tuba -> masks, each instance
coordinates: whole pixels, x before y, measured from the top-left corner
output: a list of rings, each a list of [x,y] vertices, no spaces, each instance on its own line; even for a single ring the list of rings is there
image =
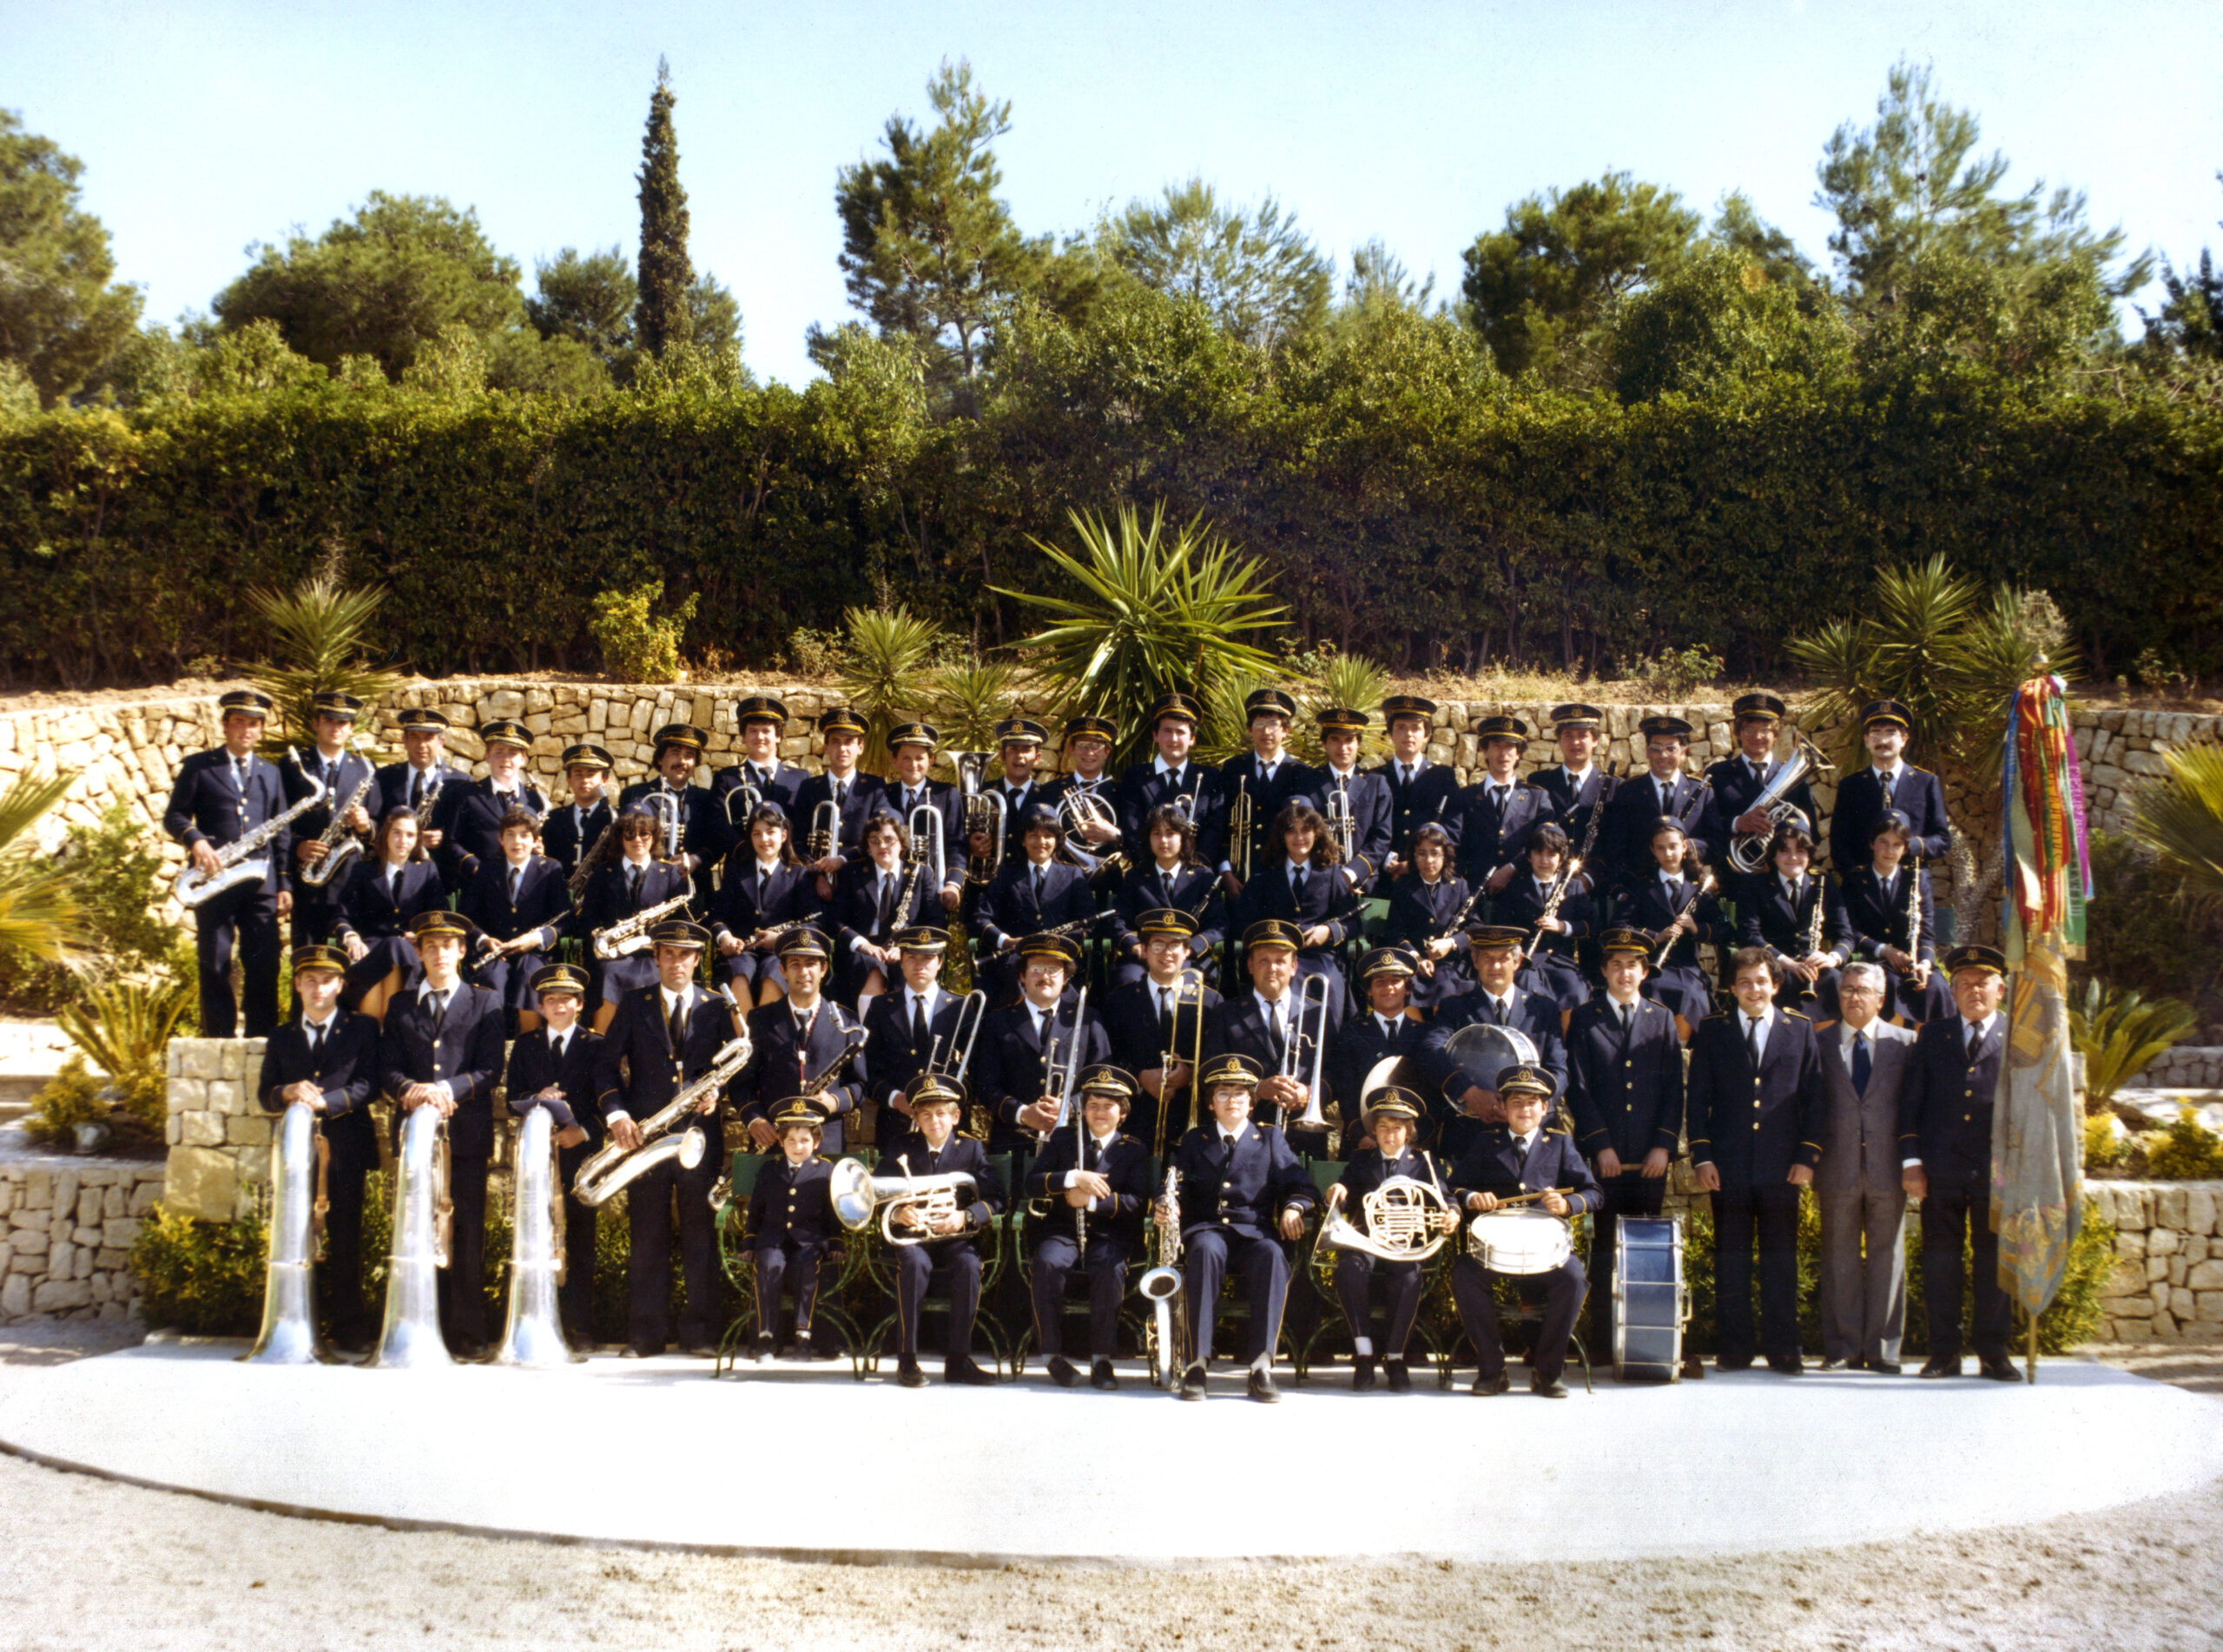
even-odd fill
[[[1418,1262],[1429,1259],[1448,1242],[1448,1235],[1439,1229],[1437,1219],[1453,1212],[1435,1183],[1403,1176],[1391,1176],[1362,1198],[1367,1225],[1362,1232],[1337,1209],[1330,1213],[1320,1233],[1318,1243],[1332,1249],[1357,1251],[1386,1261]]]
[[[1153,1222],[1151,1237],[1154,1262],[1137,1283],[1140,1294],[1152,1305],[1151,1368],[1152,1385],[1172,1389],[1187,1359],[1187,1320],[1183,1277],[1179,1267],[1182,1248],[1177,1171],[1169,1167],[1162,1200],[1168,1215],[1165,1223]]]
[[[384,1368],[438,1367],[452,1364],[439,1325],[437,1274],[449,1263],[449,1228],[453,1212],[448,1194],[449,1160],[445,1122],[436,1106],[411,1109],[406,1115],[397,1162],[392,1239],[380,1345],[371,1364]],[[478,1288],[475,1281],[457,1281],[459,1288]]]
[[[709,1143],[700,1125],[680,1126],[703,1098],[723,1088],[749,1060],[754,1047],[745,1023],[738,1023],[738,1036],[720,1048],[709,1069],[681,1088],[668,1102],[639,1126],[640,1144],[630,1151],[610,1141],[580,1166],[572,1183],[572,1195],[590,1208],[598,1208],[646,1173],[675,1158],[688,1170],[700,1166]]]
[[[1802,810],[1787,801],[1787,794],[1813,767],[1812,749],[1802,740],[1795,750],[1780,762],[1751,806],[1768,813],[1771,824],[1767,833],[1735,834],[1730,846],[1729,859],[1738,872],[1750,877],[1766,871],[1768,847],[1776,827],[1789,822],[1811,833],[1813,823]]]
[[[324,1358],[316,1328],[314,1293],[314,1255],[321,1215],[320,1184],[330,1151],[318,1131],[317,1116],[307,1102],[296,1102],[287,1105],[271,1147],[271,1182],[274,1196],[270,1227],[265,1304],[260,1333],[246,1361],[275,1365],[311,1365]]]
[[[927,1224],[953,1215],[960,1208],[958,1195],[963,1193],[968,1204],[978,1189],[973,1176],[964,1171],[953,1171],[934,1175],[874,1176],[869,1174],[861,1160],[847,1157],[835,1164],[830,1178],[829,1197],[837,1219],[853,1233],[869,1227],[875,1212],[880,1215],[882,1238],[892,1246],[909,1247],[926,1242]],[[905,1209],[918,1216],[920,1226],[901,1234],[895,1230],[893,1218]]]
[[[563,1335],[557,1302],[557,1287],[563,1265],[557,1244],[557,1200],[551,1118],[545,1107],[533,1107],[524,1116],[518,1134],[513,1171],[514,1208],[508,1306],[505,1334],[494,1365],[545,1368],[566,1365],[577,1359]]]

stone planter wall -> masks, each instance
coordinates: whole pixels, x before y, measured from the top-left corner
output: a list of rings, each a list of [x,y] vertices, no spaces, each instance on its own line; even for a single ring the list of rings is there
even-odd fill
[[[107,1161],[36,1152],[11,1153],[0,1160],[0,1325],[44,1318],[122,1320],[135,1312],[135,1289],[125,1260],[144,1216],[162,1195],[165,1169],[159,1161]]]
[[[168,1158],[162,1201],[171,1213],[222,1222],[260,1213],[269,1186],[268,1157],[275,1117],[262,1111],[256,1101],[264,1044],[263,1040],[176,1038],[167,1050]]]
[[[2143,1182],[2094,1181],[2085,1183],[2088,1200],[2116,1227],[2117,1268],[2104,1287],[2108,1318],[2102,1337],[2119,1341],[2216,1340],[2223,1333],[2223,1181]]]
[[[2179,1045],[2154,1059],[2134,1080],[2140,1087],[2164,1089],[2223,1089],[2223,1046]]]

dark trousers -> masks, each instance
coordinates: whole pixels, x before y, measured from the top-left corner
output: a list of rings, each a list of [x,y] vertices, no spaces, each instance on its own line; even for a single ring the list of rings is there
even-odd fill
[[[484,1153],[473,1155],[452,1154],[451,1158],[450,1194],[452,1204],[452,1233],[449,1266],[439,1273],[436,1288],[439,1321],[451,1353],[465,1356],[483,1351],[488,1339],[488,1306],[485,1287],[485,1213],[489,1158]]]
[[[670,1161],[644,1175],[627,1191],[630,1252],[628,1268],[630,1346],[647,1354],[663,1351],[670,1329],[670,1261],[673,1236],[672,1203],[676,1196],[685,1298],[678,1329],[682,1347],[700,1347],[716,1342],[716,1281],[714,1218],[707,1200],[716,1176],[716,1157],[707,1155],[703,1164],[689,1171]]]
[[[970,1355],[973,1326],[980,1301],[982,1270],[980,1254],[968,1236],[896,1247],[900,1352],[904,1359],[917,1359],[920,1311],[936,1276],[941,1279],[949,1305],[946,1357],[953,1361]]]
[[[245,1037],[267,1037],[278,1022],[278,983],[281,947],[274,898],[257,887],[245,886],[212,898],[195,910],[202,1036],[228,1038],[236,1035],[240,1017],[232,996],[230,973],[235,944],[243,971]]]
[[[1798,1188],[1787,1182],[1725,1187],[1712,1195],[1715,1227],[1717,1358],[1749,1362],[1758,1352],[1769,1359],[1798,1357],[1799,1347],[1797,1320]],[[1761,1299],[1760,1321],[1757,1339],[1752,1318],[1751,1289],[1755,1242],[1758,1247]]]
[[[1632,1168],[1614,1179],[1599,1178],[1605,1201],[1593,1215],[1588,1276],[1593,1282],[1591,1321],[1594,1345],[1609,1352],[1613,1345],[1614,1317],[1613,1290],[1619,1220],[1621,1216],[1655,1217],[1660,1214],[1668,1177],[1644,1179]]]
[[[362,1234],[366,1174],[377,1158],[374,1147],[355,1147],[344,1141],[333,1144],[327,1175],[327,1208],[325,1224],[325,1258],[317,1271],[327,1283],[333,1340],[344,1350],[369,1347],[377,1330],[363,1292]]]
[[[566,1336],[577,1348],[590,1348],[595,1342],[592,1305],[598,1211],[578,1201],[569,1191],[578,1168],[596,1149],[590,1139],[572,1148],[557,1150],[557,1175],[564,1193],[564,1232],[563,1246],[565,1274],[558,1289],[558,1316]]]
[[[1250,1316],[1243,1359],[1251,1364],[1277,1346],[1290,1280],[1290,1260],[1283,1242],[1272,1238],[1247,1236],[1224,1227],[1201,1228],[1186,1235],[1183,1266],[1194,1362],[1208,1365],[1212,1354],[1215,1311],[1224,1281],[1231,1267],[1243,1277]]]
[[[294,900],[289,920],[290,944],[296,949],[307,944],[327,942],[339,923],[341,912],[335,892],[328,886],[321,889],[297,883],[294,891]]]
[[[1504,1275],[1514,1280],[1524,1300],[1543,1300],[1542,1320],[1531,1362],[1532,1372],[1539,1380],[1557,1380],[1564,1367],[1566,1353],[1586,1289],[1586,1275],[1580,1261],[1572,1256],[1543,1275]],[[1505,1361],[1492,1282],[1496,1276],[1469,1255],[1461,1255],[1453,1264],[1451,1287],[1461,1323],[1480,1355],[1480,1372],[1492,1377],[1503,1372]]]
[[[1079,1262],[1077,1241],[1070,1233],[1049,1234],[1036,1242],[1031,1269],[1032,1306],[1039,1346],[1046,1357],[1063,1353],[1063,1310],[1069,1277]],[[1116,1350],[1118,1311],[1124,1300],[1129,1260],[1125,1247],[1105,1237],[1091,1240],[1085,1266],[1090,1293],[1089,1347],[1092,1359],[1111,1359]]]
[[[1962,1348],[1961,1326],[1963,1296],[1962,1251],[1964,1241],[1972,1246],[1973,1313],[1969,1340],[1979,1358],[2005,1358],[2010,1327],[2010,1300],[1998,1280],[1998,1236],[1989,1223],[1989,1189],[1982,1181],[1942,1188],[1933,1181],[1930,1195],[1921,1202],[1922,1260],[1929,1359],[1958,1359]]]
[[[757,1247],[753,1254],[756,1289],[758,1335],[776,1338],[782,1285],[793,1275],[795,1341],[799,1345],[809,1338],[816,1298],[828,1281],[832,1259],[827,1238],[792,1236]]]
[[[1344,1251],[1338,1255],[1334,1272],[1334,1289],[1353,1336],[1370,1336],[1372,1283],[1381,1281],[1387,1301],[1387,1331],[1372,1356],[1402,1362],[1417,1316],[1422,1282],[1422,1265],[1417,1262],[1384,1260],[1362,1252]]]

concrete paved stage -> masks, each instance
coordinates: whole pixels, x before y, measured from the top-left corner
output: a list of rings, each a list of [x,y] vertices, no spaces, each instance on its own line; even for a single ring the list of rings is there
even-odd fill
[[[2035,1387],[1812,1372],[1795,1381],[1751,1372],[1663,1387],[1612,1385],[1555,1403],[1514,1392],[1487,1400],[1423,1384],[1410,1396],[1351,1393],[1339,1368],[1263,1407],[1216,1369],[1210,1400],[1181,1405],[1131,1374],[1118,1394],[1054,1389],[1039,1372],[993,1389],[900,1389],[887,1374],[858,1384],[842,1366],[768,1366],[741,1379],[710,1380],[703,1360],[597,1359],[555,1372],[472,1367],[429,1372],[251,1367],[234,1362],[241,1346],[168,1345],[0,1374],[0,1445],[52,1464],[289,1512],[505,1534],[842,1560],[1087,1558],[1139,1562],[1374,1555],[1518,1561],[1724,1554],[1810,1547],[2027,1522],[2193,1489],[2223,1475],[2223,1403],[2074,1359],[2042,1361]]]

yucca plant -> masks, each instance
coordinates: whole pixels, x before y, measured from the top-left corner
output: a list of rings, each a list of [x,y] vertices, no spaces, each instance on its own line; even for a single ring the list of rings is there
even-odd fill
[[[1301,685],[1297,696],[1302,712],[1291,742],[1299,758],[1316,766],[1325,760],[1316,718],[1323,709],[1352,708],[1374,713],[1389,691],[1390,678],[1386,668],[1362,655],[1331,652],[1317,672]],[[1386,732],[1378,715],[1360,743],[1360,763],[1387,751]]]
[[[1133,761],[1150,747],[1143,721],[1155,701],[1175,689],[1210,698],[1232,675],[1271,673],[1275,661],[1252,638],[1266,636],[1283,624],[1287,609],[1266,590],[1257,559],[1243,557],[1233,544],[1196,518],[1169,531],[1161,504],[1144,520],[1131,508],[1122,508],[1112,519],[1078,511],[1069,513],[1078,554],[1036,539],[1031,543],[1078,590],[1077,595],[1047,595],[998,589],[996,593],[1041,611],[1052,622],[1018,644],[1023,655],[1071,712],[1106,716],[1121,730],[1115,761]]]
[[[69,872],[43,851],[33,833],[37,821],[63,799],[76,774],[66,771],[44,779],[21,773],[0,797],[0,953],[43,964],[76,966],[86,942],[85,915],[71,891]]]
[[[2147,999],[2135,990],[2117,990],[2094,977],[2086,982],[2081,997],[2071,997],[2068,1007],[2072,1045],[2084,1057],[2087,1111],[2106,1110],[2115,1093],[2164,1052],[2186,1039],[2198,1022],[2193,1007],[2172,998]]]
[[[297,590],[280,592],[258,587],[248,591],[249,602],[272,635],[272,657],[254,666],[250,680],[274,700],[276,714],[267,726],[261,752],[274,760],[282,755],[287,743],[309,737],[313,695],[325,692],[347,693],[373,703],[399,688],[406,677],[370,666],[366,656],[373,652],[373,620],[386,595],[381,588],[344,587],[330,574],[319,574]]]
[[[57,1026],[91,1061],[105,1070],[120,1096],[119,1106],[139,1126],[162,1131],[166,1114],[165,1049],[191,1006],[195,989],[183,979],[164,977],[151,980],[118,979],[88,990],[82,998],[56,1013]]]
[[[1020,689],[1021,675],[1016,667],[1005,661],[986,661],[977,659],[943,667],[930,676],[926,689],[944,750],[993,750],[994,725],[1006,716]]]
[[[1242,668],[1227,672],[1214,680],[1201,699],[1203,713],[1193,751],[1197,760],[1209,764],[1220,763],[1250,749],[1245,702],[1250,694],[1270,681],[1270,678]]]
[[[2182,879],[2185,897],[2203,908],[2223,903],[2223,746],[2199,745],[2164,754],[2167,775],[2151,779],[2139,787],[2134,799],[2131,837],[2159,855],[2164,868]]]
[[[920,701],[920,688],[927,663],[947,634],[938,622],[912,615],[906,605],[891,610],[852,607],[843,615],[848,642],[835,688],[848,706],[867,721],[868,731],[861,766],[874,773],[886,773],[885,734]]]
[[[1863,761],[1858,712],[1878,697],[1899,700],[1912,714],[1910,743],[1919,756],[1982,780],[1996,776],[2008,707],[2019,684],[2042,669],[2069,676],[2075,666],[2060,611],[2045,594],[1999,588],[1987,595],[1976,582],[1956,574],[1942,555],[1920,564],[1878,572],[1870,609],[1857,619],[1834,621],[1789,641],[1791,658],[1818,687],[1802,709],[1810,727],[1835,722],[1845,731],[1840,760],[1855,767]]]

